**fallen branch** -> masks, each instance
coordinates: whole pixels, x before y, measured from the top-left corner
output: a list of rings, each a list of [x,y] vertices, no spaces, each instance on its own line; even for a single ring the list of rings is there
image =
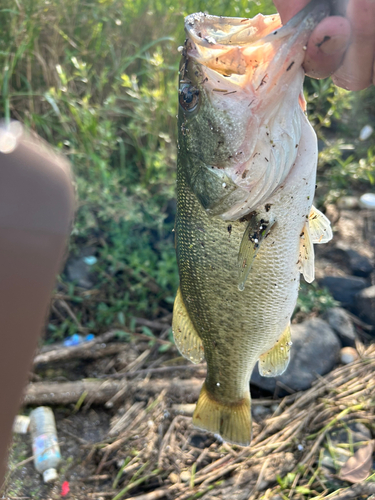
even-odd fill
[[[145,376],[153,374],[167,374],[176,371],[183,371],[187,370],[192,371],[199,371],[194,375],[206,377],[206,363],[198,364],[164,366],[156,368],[149,368],[138,370],[131,372],[117,373],[113,374],[103,375],[103,378],[113,379],[117,379],[132,378],[138,376]]]
[[[115,353],[124,348],[127,344],[117,343],[108,346],[103,345],[114,338],[119,331],[113,330],[97,337],[93,340],[74,346],[67,347],[63,346],[38,354],[34,359],[33,365],[46,364],[51,362],[60,361],[77,358],[86,359],[94,359]]]
[[[63,361],[71,359],[97,359],[103,357],[112,355],[128,348],[128,344],[123,342],[117,342],[112,344],[106,345],[105,344],[114,338],[122,330],[112,330],[114,331],[109,331],[97,337],[91,341],[85,342],[76,346],[71,346],[67,347],[63,346],[46,350],[41,352],[34,358],[33,365],[45,364],[58,361]],[[171,342],[157,337],[151,337],[145,334],[123,331],[131,337],[147,341],[154,341],[160,344],[171,345]]]
[[[76,404],[84,395],[84,399],[89,399],[91,404],[104,404],[115,396],[120,390],[124,392],[124,399],[129,397],[129,393],[136,392],[141,392],[149,394],[158,394],[164,390],[168,393],[177,396],[179,399],[186,400],[196,401],[202,385],[202,381],[198,379],[184,379],[141,381],[130,381],[94,380],[90,379],[73,382],[60,383],[46,382],[31,383],[27,386],[23,402],[24,405],[55,405]],[[127,385],[127,391],[123,390]]]
[[[362,482],[350,487],[347,489],[334,496],[331,496],[332,500],[348,500],[357,499],[364,495],[370,495],[375,493],[375,483],[366,482]]]

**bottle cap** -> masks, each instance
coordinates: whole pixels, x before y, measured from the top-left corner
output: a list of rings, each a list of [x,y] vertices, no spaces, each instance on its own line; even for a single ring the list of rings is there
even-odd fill
[[[43,479],[45,483],[47,483],[55,481],[58,477],[58,475],[56,469],[52,468],[51,468],[49,469],[48,469],[43,472]]]
[[[30,423],[30,418],[27,416],[21,415],[17,415],[13,423],[13,432],[18,433],[25,434],[28,432]]]

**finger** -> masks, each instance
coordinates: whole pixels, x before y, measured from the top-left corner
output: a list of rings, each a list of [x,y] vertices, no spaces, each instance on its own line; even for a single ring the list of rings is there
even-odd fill
[[[350,39],[351,33],[351,29],[350,24],[347,19],[339,16],[331,16],[322,20],[320,24],[315,29],[311,35],[308,42],[306,54],[303,66],[308,76],[316,78],[326,78],[336,71],[342,61]]]
[[[360,90],[368,87],[372,83],[375,49],[375,2],[372,0],[350,0],[347,10],[347,17],[350,21],[352,32],[351,42],[345,56],[342,64],[333,76],[334,83],[339,86],[349,90]]]
[[[283,25],[287,22],[296,14],[309,3],[310,0],[274,0],[274,4],[280,15]]]

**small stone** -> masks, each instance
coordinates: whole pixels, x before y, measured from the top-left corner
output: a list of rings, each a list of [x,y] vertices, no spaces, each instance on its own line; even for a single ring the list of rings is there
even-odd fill
[[[179,482],[180,480],[180,479],[179,475],[173,472],[168,476],[168,477],[171,482],[171,483],[175,484]]]
[[[340,353],[340,357],[341,363],[345,364],[349,364],[355,361],[360,358],[359,357],[358,352],[352,347],[345,347],[341,349]]]
[[[190,481],[191,475],[190,471],[186,470],[183,470],[180,475],[181,481],[186,482]]]
[[[363,320],[372,325],[375,325],[375,285],[370,287],[366,288],[358,293],[355,298],[355,302],[356,310],[358,314]]]
[[[92,257],[97,258],[93,256],[95,249],[91,247],[87,247],[82,250],[80,256],[76,258],[69,258],[66,264],[65,271],[68,281],[77,283],[77,285],[83,288],[89,289],[94,286],[92,279],[94,275],[91,268],[93,264]],[[89,258],[88,262],[85,261]]]
[[[252,408],[252,413],[255,418],[259,417],[261,419],[269,416],[271,412],[270,409],[262,405],[254,405],[253,403]]]
[[[351,196],[346,196],[339,198],[337,201],[337,206],[342,209],[350,209],[359,208],[359,201],[357,197]]]
[[[324,316],[324,318],[339,337],[343,346],[355,346],[356,333],[352,322],[349,315],[345,309],[339,307],[335,307],[327,310]]]
[[[339,340],[334,332],[328,323],[319,318],[314,318],[298,325],[291,324],[291,336],[293,341],[293,345],[290,352],[291,357],[289,365],[286,371],[280,377],[262,377],[259,373],[258,366],[255,367],[251,378],[251,383],[274,394],[276,387],[278,390],[277,396],[288,392],[282,388],[289,388],[293,391],[305,390],[311,387],[312,382],[316,379],[316,374],[323,375],[329,372],[335,365],[339,358],[341,345]],[[278,380],[284,385],[281,387],[277,387]]]
[[[343,277],[335,276],[327,276],[319,281],[320,286],[328,288],[334,299],[340,302],[345,306],[354,306],[356,294],[362,290],[367,287],[367,282],[364,278],[348,276]]]

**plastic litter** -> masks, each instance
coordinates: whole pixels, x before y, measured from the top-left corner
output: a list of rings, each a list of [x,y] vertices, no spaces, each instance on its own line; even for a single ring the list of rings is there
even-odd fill
[[[83,260],[86,264],[90,266],[94,265],[97,261],[97,258],[94,256],[86,256],[88,257],[84,257]]]
[[[360,203],[362,207],[371,209],[375,209],[375,194],[373,193],[364,193],[360,198]]]
[[[21,415],[17,415],[15,418],[13,425],[13,429],[12,429],[14,433],[25,434],[28,432],[30,423],[30,418],[27,416]]]
[[[35,467],[38,472],[43,475],[43,479],[45,483],[53,482],[58,478],[57,467],[61,460],[61,455],[58,443],[54,415],[50,407],[38,407],[30,413],[30,428]]]
[[[70,491],[70,486],[68,481],[64,481],[62,484],[61,489],[61,496],[63,497],[67,495]]]
[[[63,343],[63,345],[67,347],[79,345],[79,344],[93,340],[95,338],[94,334],[91,334],[91,333],[84,336],[77,334],[75,334],[67,338]]]
[[[359,135],[359,139],[362,141],[364,141],[366,140],[372,135],[373,131],[373,127],[370,125],[365,125],[361,130]]]
[[[340,355],[340,359],[343,364],[347,364],[351,363],[355,361],[360,358],[359,357],[358,352],[352,347],[345,347],[341,349]]]

